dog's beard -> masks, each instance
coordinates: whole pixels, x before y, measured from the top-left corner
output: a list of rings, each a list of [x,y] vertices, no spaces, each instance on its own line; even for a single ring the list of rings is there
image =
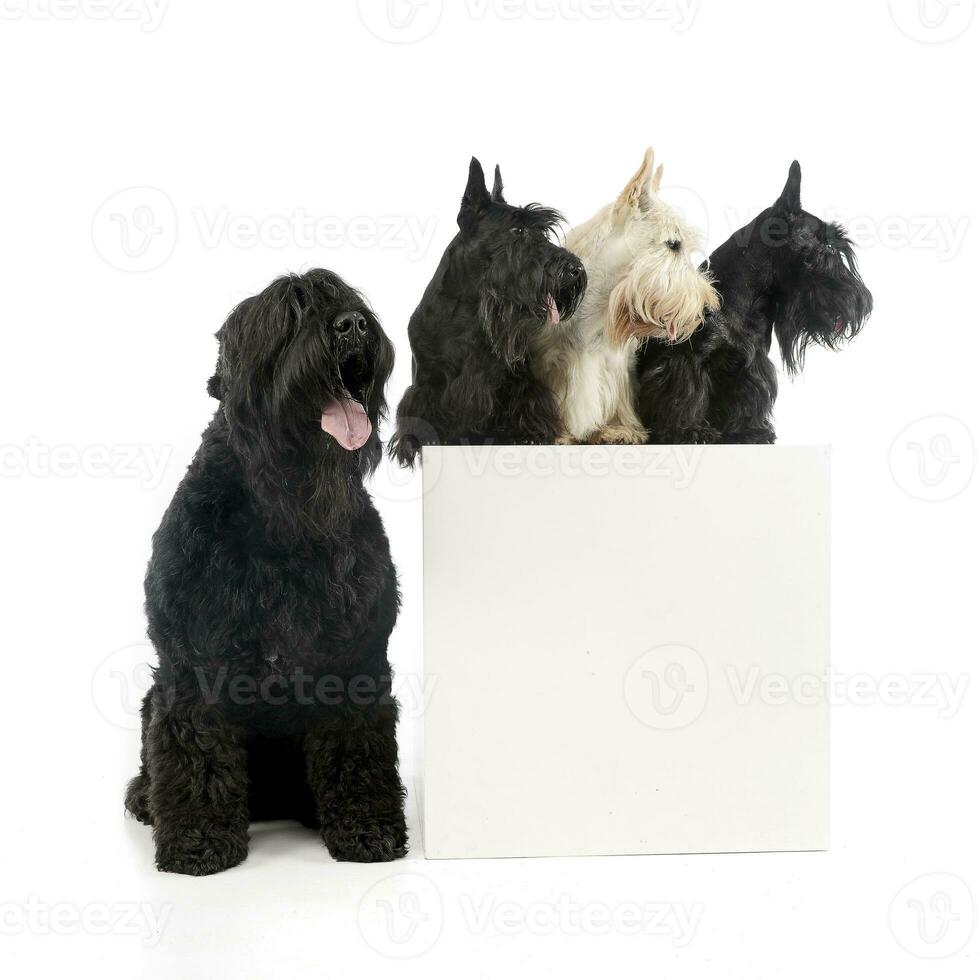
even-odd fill
[[[381,418],[384,409],[383,386],[392,357],[387,340],[373,346],[354,364],[338,363],[323,332],[310,331],[292,341],[276,358],[271,375],[258,370],[246,383],[232,386],[225,403],[233,444],[246,465],[252,487],[264,502],[264,512],[288,528],[291,512],[305,529],[321,533],[348,516],[356,500],[351,491],[377,466],[383,452],[373,419]]]
[[[485,294],[480,301],[480,320],[495,354],[503,360],[508,367],[514,367],[527,359],[533,338],[548,325],[557,324],[560,318],[556,302],[550,294],[535,308],[507,298]]]
[[[542,330],[555,328],[568,313],[569,305],[573,310],[576,299],[569,301],[547,285],[547,276],[541,273],[515,272],[515,278],[508,282],[507,275],[492,267],[483,280],[479,302],[479,319],[494,352],[511,368],[526,360],[533,340]]]
[[[679,263],[669,252],[665,257],[651,251],[636,257],[624,276],[612,289],[609,302],[611,333],[616,342],[625,343],[631,339],[658,338],[674,343],[686,340],[702,325],[708,311],[717,311],[720,307],[720,299],[708,276],[693,266]]]
[[[378,377],[386,378],[392,358],[391,353],[373,342],[364,350],[337,359],[325,335],[319,331],[311,331],[301,338],[296,338],[281,358],[275,372],[273,386],[273,421],[278,427],[305,445],[311,437],[307,423],[310,418],[319,418],[321,430],[312,437],[322,441],[324,433],[348,453],[363,449],[375,430],[370,416],[380,417],[384,410],[382,392],[383,382],[377,383]]]
[[[784,365],[789,373],[796,374],[802,370],[807,350],[813,344],[835,351],[856,336],[872,312],[873,299],[857,270],[852,248],[847,244],[839,250],[821,249],[805,257],[802,276],[806,286],[794,291],[788,290],[785,299],[778,304],[773,319],[775,333]]]

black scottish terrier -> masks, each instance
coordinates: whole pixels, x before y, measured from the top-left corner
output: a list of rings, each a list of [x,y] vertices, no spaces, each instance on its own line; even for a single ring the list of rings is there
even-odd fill
[[[777,373],[768,355],[774,332],[785,366],[791,376],[800,372],[810,343],[836,350],[856,335],[872,312],[872,296],[858,273],[852,244],[841,226],[825,222],[801,209],[801,165],[794,161],[785,187],[777,202],[711,254],[708,264],[722,298],[721,311],[708,314],[703,327],[684,344],[672,346],[650,342],[637,354],[637,411],[654,444],[717,443],[774,443],[772,411],[777,393]]]
[[[144,701],[141,768],[127,790],[126,809],[153,828],[159,870],[204,876],[234,866],[246,857],[250,819],[293,818],[318,827],[331,854],[339,860],[385,861],[405,854],[404,792],[397,773],[396,706],[391,696],[387,644],[400,605],[397,581],[384,528],[361,480],[382,458],[377,426],[385,411],[384,388],[393,366],[393,348],[364,298],[336,275],[317,269],[304,275],[283,277],[235,309],[219,332],[219,362],[208,389],[221,403],[156,534],[145,583],[149,635],[160,658],[151,690]]]
[[[556,211],[535,204],[517,208],[506,203],[498,167],[492,192],[487,191],[483,168],[474,157],[458,217],[459,232],[448,247],[408,326],[413,358],[413,380],[398,406],[396,434],[390,445],[391,455],[410,466],[424,444],[554,444],[560,429],[557,406],[551,392],[533,376],[529,357],[531,341],[539,331],[553,329],[576,310],[587,286],[583,263],[553,240],[561,217]]]

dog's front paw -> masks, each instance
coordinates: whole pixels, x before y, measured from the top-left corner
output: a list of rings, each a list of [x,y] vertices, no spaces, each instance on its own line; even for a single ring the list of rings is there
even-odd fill
[[[706,426],[687,430],[681,444],[702,445],[712,445],[718,443],[720,439],[720,434],[716,429]]]
[[[573,446],[578,444],[578,439],[570,433],[566,432],[559,435],[555,440],[555,444],[561,446]]]
[[[140,773],[129,782],[125,797],[125,809],[143,824],[152,825],[148,802],[149,790],[149,777],[144,773]]]
[[[589,436],[588,443],[594,445],[641,445],[647,442],[647,433],[642,429],[625,425],[607,425],[598,429]]]
[[[403,467],[413,467],[421,451],[421,442],[415,436],[406,434],[399,434],[389,442],[388,452],[390,457]]]
[[[407,852],[407,834],[404,818],[400,816],[391,820],[368,820],[343,827],[324,828],[322,836],[330,854],[336,860],[363,863],[387,862],[404,857]]]
[[[156,840],[156,865],[159,871],[196,876],[206,876],[226,870],[243,862],[248,854],[248,830],[212,821],[177,826],[157,827]]]

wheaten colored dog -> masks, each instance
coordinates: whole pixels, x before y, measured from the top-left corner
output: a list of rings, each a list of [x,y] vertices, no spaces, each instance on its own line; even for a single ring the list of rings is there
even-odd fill
[[[706,310],[717,310],[720,302],[708,275],[695,266],[692,254],[703,248],[702,236],[658,196],[663,168],[654,169],[653,149],[647,150],[641,167],[615,201],[569,233],[566,245],[584,262],[590,282],[584,299],[573,317],[552,330],[539,333],[533,348],[534,371],[557,397],[563,430],[559,443],[644,443],[647,435],[633,407],[633,364],[638,344],[648,338],[674,343],[686,340],[702,323]]]

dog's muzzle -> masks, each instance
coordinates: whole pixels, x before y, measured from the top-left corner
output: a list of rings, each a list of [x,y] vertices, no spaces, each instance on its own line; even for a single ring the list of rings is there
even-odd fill
[[[373,427],[361,399],[361,383],[359,366],[363,364],[363,353],[367,347],[368,324],[364,315],[357,311],[346,311],[335,317],[332,324],[338,360],[340,364],[340,382],[344,389],[328,399],[321,416],[321,429],[335,439],[339,445],[348,450],[359,450],[371,435]]]
[[[584,291],[587,280],[586,270],[583,264],[577,259],[574,258],[565,264],[561,271],[561,282],[562,286],[572,289]]]
[[[342,350],[354,351],[363,345],[368,331],[366,318],[358,311],[348,311],[340,314],[335,318],[332,325],[335,336]]]
[[[574,313],[585,292],[587,285],[587,275],[584,265],[576,257],[572,256],[559,267],[554,287],[554,306],[560,320],[566,319]],[[553,314],[552,321],[556,322]]]

